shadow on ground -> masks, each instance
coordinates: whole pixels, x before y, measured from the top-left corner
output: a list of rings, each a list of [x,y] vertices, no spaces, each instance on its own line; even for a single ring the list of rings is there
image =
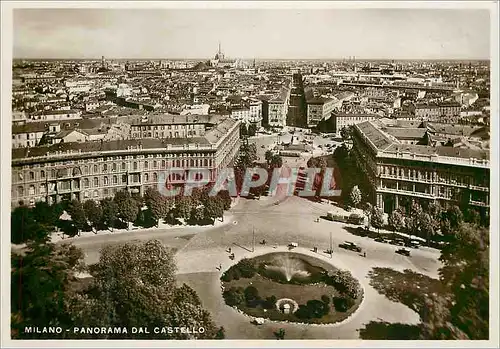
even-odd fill
[[[365,328],[358,330],[361,339],[372,340],[416,340],[420,339],[421,327],[417,325],[413,325],[398,323],[393,323],[372,321],[365,325]]]
[[[444,287],[440,281],[408,269],[401,272],[388,268],[373,268],[368,275],[370,279],[370,285],[376,289],[380,294],[384,295],[392,301],[402,303],[421,315],[424,309],[426,298],[433,294],[440,294],[444,293]]]

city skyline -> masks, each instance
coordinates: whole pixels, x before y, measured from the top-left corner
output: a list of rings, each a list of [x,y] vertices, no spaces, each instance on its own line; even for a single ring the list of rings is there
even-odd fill
[[[219,40],[227,57],[247,59],[342,59],[352,57],[361,60],[373,59],[466,60],[486,60],[490,58],[490,20],[488,10],[453,9],[337,9],[265,10],[261,9],[241,10],[193,9],[189,10],[167,9],[14,9],[13,57],[17,59],[93,59],[103,56],[112,59],[209,59],[216,53]]]

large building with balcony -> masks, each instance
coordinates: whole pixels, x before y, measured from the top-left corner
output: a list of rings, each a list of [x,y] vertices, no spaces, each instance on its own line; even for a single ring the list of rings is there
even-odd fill
[[[182,184],[187,180],[187,170],[198,169],[210,174],[209,180],[213,181],[221,169],[231,165],[237,155],[240,143],[239,130],[239,121],[226,118],[221,120],[202,136],[165,139],[142,139],[98,141],[79,143],[61,143],[49,146],[42,146],[31,148],[18,148],[12,150],[12,179],[11,202],[13,207],[22,204],[33,205],[38,201],[45,201],[51,204],[65,200],[97,200],[107,197],[111,197],[118,191],[125,189],[142,195],[147,187],[157,187],[163,173],[169,169],[180,169],[168,178],[169,183]]]
[[[483,213],[488,213],[489,209],[490,166],[488,149],[471,149],[449,146],[432,146],[409,144],[384,131],[374,122],[367,121],[355,125],[353,135],[353,150],[358,166],[365,175],[370,201],[389,213],[401,206],[406,207],[415,199],[423,203],[438,202],[445,207],[453,204],[471,207]]]

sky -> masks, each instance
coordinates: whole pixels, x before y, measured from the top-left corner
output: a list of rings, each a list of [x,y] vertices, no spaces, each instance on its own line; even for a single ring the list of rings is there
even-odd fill
[[[474,9],[14,9],[13,58],[111,58],[209,58],[215,56],[219,40],[226,57],[251,59],[258,58],[293,59],[341,59],[353,56],[363,59],[490,59],[490,19],[488,10]]]

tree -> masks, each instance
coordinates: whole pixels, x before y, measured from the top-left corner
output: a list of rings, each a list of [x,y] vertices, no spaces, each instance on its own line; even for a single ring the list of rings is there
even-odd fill
[[[410,208],[408,217],[406,219],[406,224],[407,232],[411,235],[415,235],[419,236],[420,230],[420,219],[422,215],[423,211],[421,207],[417,202],[413,201]]]
[[[350,200],[353,207],[357,207],[361,201],[362,195],[357,185],[355,185],[352,189],[350,193]]]
[[[61,339],[61,335],[29,333],[24,330],[26,326],[44,327],[51,326],[71,327],[77,324],[71,322],[71,317],[66,306],[66,301],[75,281],[75,273],[81,270],[83,255],[82,251],[71,245],[56,245],[39,241],[29,243],[23,254],[12,253],[11,266],[11,333],[13,338],[24,339],[37,339],[57,338]]]
[[[55,205],[50,205],[44,201],[37,201],[32,211],[33,217],[35,221],[39,224],[46,226],[48,230],[52,230],[57,224],[59,218],[63,211],[61,205],[53,204]]]
[[[101,204],[100,205],[102,209],[102,220],[103,224],[110,228],[112,232],[114,227],[117,219],[118,211],[118,207],[116,203],[113,199],[109,198],[105,198],[101,200]]]
[[[422,212],[418,220],[419,222],[419,229],[421,237],[426,238],[428,242],[430,241],[431,237],[433,237],[435,233],[433,220],[429,214],[425,212]]]
[[[102,222],[103,216],[103,212],[101,206],[93,200],[88,200],[84,202],[83,207],[85,214],[86,218],[90,223],[94,231],[95,231],[98,225]]]
[[[77,200],[73,200],[68,204],[67,211],[70,216],[71,216],[71,220],[78,233],[82,230],[87,226],[87,220],[83,206],[81,202]]]
[[[230,194],[228,190],[221,190],[217,195],[221,200],[223,204],[223,208],[224,210],[228,210],[231,208],[231,204],[232,202]]]
[[[247,136],[248,134],[248,129],[245,123],[241,123],[240,128],[240,136]]]
[[[449,241],[442,250],[440,260],[444,265],[440,270],[440,279],[450,294],[433,295],[428,301],[427,307],[428,311],[422,315],[423,327],[423,335],[425,339],[460,339],[483,340],[489,338],[489,230],[468,224],[460,224]]]
[[[88,291],[82,294],[75,300],[74,305],[79,311],[73,313],[72,321],[80,326],[119,327],[166,327],[173,326],[195,328],[204,327],[205,332],[195,335],[197,339],[214,339],[218,330],[209,313],[201,307],[201,303],[195,291],[184,285],[178,289],[175,278],[176,267],[172,251],[165,247],[158,241],[154,240],[141,244],[129,243],[103,247],[99,262],[95,268],[94,278]],[[191,339],[193,335],[177,332],[170,334],[144,334],[141,338],[154,339]],[[101,338],[140,339],[142,334],[103,334]]]
[[[157,226],[159,225],[159,220],[166,217],[171,207],[169,200],[165,196],[161,195],[158,191],[154,189],[148,188],[146,192],[144,197],[146,205],[150,211],[152,216],[155,221]]]
[[[181,197],[176,198],[175,205],[175,214],[176,218],[180,218],[186,220],[184,221],[188,221],[190,218],[191,213],[193,204],[191,198],[186,196],[179,196]]]
[[[269,165],[272,158],[273,158],[274,154],[271,150],[266,150],[265,155],[265,159],[267,164]]]
[[[405,230],[406,226],[405,217],[401,211],[397,209],[391,213],[391,214],[388,219],[388,223],[392,230],[397,232],[401,232]]]
[[[11,242],[15,244],[20,244],[25,242],[29,240],[33,237],[33,228],[36,224],[33,214],[32,210],[28,207],[24,206],[20,206],[15,208],[11,214]]]
[[[371,223],[371,218],[373,211],[373,206],[371,203],[367,202],[368,203],[365,203],[363,210],[364,213],[367,218],[368,224],[367,223],[367,227],[369,230]]]
[[[209,197],[205,204],[204,211],[205,217],[213,219],[215,225],[215,219],[223,217],[224,211],[224,204],[220,198],[216,196],[212,196],[214,197]]]
[[[341,129],[340,134],[344,142],[351,139],[352,135],[352,128],[346,126]]]
[[[380,208],[375,206],[374,208],[373,206],[371,217],[371,225],[379,231],[384,225],[384,221],[383,212]]]
[[[270,161],[270,166],[273,168],[279,168],[283,166],[283,160],[281,156],[277,154],[275,155],[273,155]]]
[[[257,128],[256,124],[252,123],[248,126],[248,135],[251,136],[255,136],[257,129]]]
[[[132,198],[128,198],[128,199],[124,201],[122,206],[120,207],[119,208],[119,216],[123,221],[127,223],[127,229],[129,229],[130,223],[134,222],[137,218],[140,209],[136,201]]]

